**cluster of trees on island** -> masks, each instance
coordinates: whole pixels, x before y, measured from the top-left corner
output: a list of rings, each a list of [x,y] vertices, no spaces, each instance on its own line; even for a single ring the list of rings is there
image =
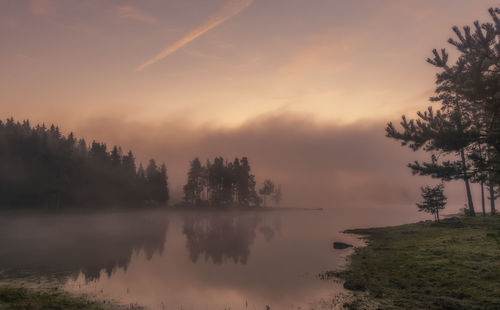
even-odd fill
[[[500,8],[488,9],[492,21],[484,23],[474,22],[473,27],[466,26],[462,28],[452,27],[457,38],[451,38],[447,41],[459,52],[455,63],[450,63],[449,55],[445,49],[433,50],[433,57],[426,60],[440,71],[437,75],[435,94],[430,100],[440,105],[437,111],[430,106],[426,111],[417,113],[418,118],[408,120],[403,114],[400,129],[396,128],[391,122],[387,125],[386,132],[388,137],[401,141],[402,145],[407,146],[415,151],[422,150],[430,153],[430,160],[426,162],[415,161],[409,165],[414,174],[431,176],[445,182],[453,180],[460,180],[464,182],[467,199],[466,213],[472,216],[476,214],[473,202],[470,183],[480,183],[482,213],[486,216],[485,197],[485,186],[489,195],[491,215],[496,213],[495,200],[498,196],[500,180]],[[443,184],[432,187],[422,187],[423,203],[418,204],[419,209],[432,213],[439,221],[439,210],[443,209],[447,199],[443,194]]]
[[[251,172],[251,168],[247,157],[236,158],[232,161],[228,161],[221,157],[216,157],[213,161],[207,160],[206,164],[202,165],[198,157],[190,162],[190,168],[187,175],[187,182],[183,189],[184,193],[184,204],[190,206],[231,206],[235,205],[244,207],[255,206],[260,206],[263,200],[257,193],[255,177]],[[258,191],[264,198],[264,207],[266,204],[266,197],[271,195],[276,204],[280,203],[282,195],[280,186],[276,188],[271,180],[265,180],[263,187]]]
[[[166,204],[169,199],[166,168],[164,164],[158,165],[152,158],[145,169],[140,165],[137,169],[134,156],[131,151],[124,155],[119,147],[115,146],[108,152],[106,144],[94,141],[88,145],[84,139],[76,139],[72,133],[67,136],[62,135],[58,128],[52,124],[48,129],[45,125],[30,126],[30,121],[16,122],[12,118],[0,123],[0,207],[34,206],[63,207],[79,205],[127,205],[143,203]]]
[[[108,151],[106,144],[94,141],[89,144],[83,139],[78,139],[71,133],[65,137],[55,125],[48,127],[41,125],[31,126],[30,121],[17,122],[10,118],[4,122],[0,120],[0,208],[21,207],[47,207],[58,208],[79,206],[83,207],[165,205],[169,202],[169,193],[167,171],[165,164],[158,165],[152,158],[144,169],[141,163],[137,168],[135,158],[131,150],[124,155],[121,148],[117,146]],[[246,207],[266,205],[266,197],[270,196],[277,205],[281,200],[281,186],[275,187],[271,180],[265,180],[263,187],[259,191],[263,199],[257,194],[255,177],[251,172],[249,161],[246,157],[229,162],[219,157],[202,165],[198,158],[192,161],[188,174],[188,180],[184,188],[184,206],[241,206]]]

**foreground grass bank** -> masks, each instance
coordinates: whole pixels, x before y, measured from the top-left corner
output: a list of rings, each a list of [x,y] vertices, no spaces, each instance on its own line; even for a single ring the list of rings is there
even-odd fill
[[[24,287],[18,287],[7,285],[0,285],[0,310],[106,310],[117,309],[120,307],[104,303],[86,300],[85,298],[72,296],[57,289],[52,289],[36,290]],[[133,307],[127,307],[127,309],[140,309]]]
[[[328,272],[327,276],[337,276],[345,280],[345,287],[350,290],[367,292],[370,299],[381,309],[500,309],[500,215],[491,217],[459,218],[448,219],[439,224],[427,222],[392,227],[350,230],[346,232],[367,236],[368,246],[356,249],[347,270],[338,272]],[[362,309],[366,303],[360,299],[345,305],[347,309]]]

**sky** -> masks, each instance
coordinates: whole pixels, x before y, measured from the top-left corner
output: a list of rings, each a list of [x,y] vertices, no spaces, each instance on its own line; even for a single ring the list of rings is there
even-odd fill
[[[434,48],[448,47],[447,40],[452,35],[451,26],[471,24],[475,19],[488,20],[487,8],[498,5],[497,1],[443,0],[365,0],[351,1],[329,0],[0,0],[0,118],[30,119],[32,123],[57,123],[65,134],[71,132],[90,141],[94,139],[133,150],[140,162],[152,157],[167,164],[174,197],[185,181],[185,173],[191,158],[248,156],[258,180],[269,178],[282,185],[286,204],[294,206],[334,207],[345,206],[415,206],[419,187],[429,181],[424,178],[413,178],[405,166],[407,162],[426,155],[412,153],[384,137],[385,123],[426,108],[434,87],[435,69],[424,61]],[[455,208],[463,207],[461,184],[453,184],[450,189]]]

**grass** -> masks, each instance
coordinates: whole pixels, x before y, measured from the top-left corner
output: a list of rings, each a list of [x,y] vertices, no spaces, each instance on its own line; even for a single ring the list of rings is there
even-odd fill
[[[328,272],[326,276],[339,277],[345,280],[345,288],[355,291],[365,291],[379,309],[500,309],[500,216],[478,217],[472,218],[456,218],[443,220],[440,224],[427,222],[391,227],[349,230],[345,232],[366,235],[368,243],[366,247],[356,249],[347,270],[335,272]],[[360,299],[343,305],[348,309],[363,309]]]
[[[77,297],[71,296],[66,293],[62,292],[56,288],[41,290],[36,290],[24,287],[18,287],[7,285],[2,285],[0,288],[0,309],[3,310],[82,310],[109,310],[111,307],[105,307],[103,304],[87,300],[82,297]]]

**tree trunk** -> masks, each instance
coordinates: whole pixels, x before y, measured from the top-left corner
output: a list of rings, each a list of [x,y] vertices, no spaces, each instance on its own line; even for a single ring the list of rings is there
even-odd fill
[[[471,216],[475,216],[474,206],[473,204],[470,186],[469,181],[469,176],[468,176],[466,163],[465,156],[463,148],[460,152],[461,156],[463,173],[463,178],[465,183],[469,210]]]
[[[485,205],[484,187],[484,183],[482,182],[480,183],[481,191],[481,196],[482,208],[482,212],[483,216],[486,216]]]
[[[488,183],[489,194],[491,213],[491,215],[494,215],[496,213],[495,206],[495,186],[492,180],[493,180],[492,174],[490,171]],[[487,155],[488,161],[492,160],[488,152]],[[490,149],[488,150],[491,150],[491,146]]]
[[[490,196],[489,195],[491,210],[491,215],[494,215],[496,213],[495,206],[495,194],[494,187],[490,182],[489,186],[489,190]]]
[[[440,223],[439,214],[439,210],[437,210],[436,213],[437,222]]]

